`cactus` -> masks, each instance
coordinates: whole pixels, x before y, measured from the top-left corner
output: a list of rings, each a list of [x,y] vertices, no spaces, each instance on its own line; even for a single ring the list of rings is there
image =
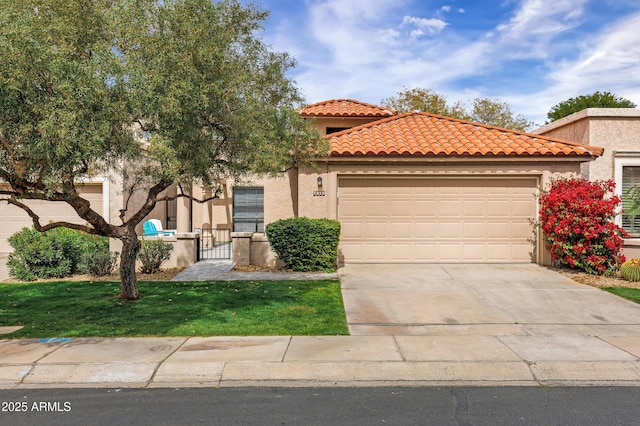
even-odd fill
[[[622,278],[628,281],[640,281],[640,258],[633,258],[628,260],[622,264],[619,271]]]

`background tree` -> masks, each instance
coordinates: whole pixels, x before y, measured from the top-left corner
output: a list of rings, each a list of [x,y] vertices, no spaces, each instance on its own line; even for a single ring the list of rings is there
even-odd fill
[[[441,95],[430,89],[414,88],[404,87],[396,96],[383,99],[381,103],[384,107],[394,109],[401,113],[416,111],[428,112],[434,114],[464,119],[468,116],[467,115],[463,105],[459,102],[449,105],[445,96]]]
[[[396,96],[383,99],[381,103],[384,107],[394,109],[401,113],[412,111],[420,111],[466,120],[473,121],[498,127],[516,130],[525,131],[536,125],[521,114],[515,115],[507,103],[487,98],[474,98],[470,111],[462,102],[448,103],[446,97],[437,93],[430,89],[412,88],[405,87]]]
[[[507,103],[487,98],[475,98],[472,104],[472,109],[470,113],[470,120],[498,127],[522,131],[525,131],[535,126],[534,122],[527,119],[524,115],[518,114],[514,114]]]
[[[563,101],[552,107],[547,114],[548,119],[547,124],[587,108],[635,108],[638,106],[631,101],[608,92],[602,92],[597,91],[589,95],[583,95]]]
[[[153,209],[163,190],[174,184],[187,189],[177,196],[186,196],[193,184],[215,185],[220,178],[238,178],[248,173],[275,174],[308,161],[326,150],[319,135],[294,111],[302,101],[292,81],[284,75],[295,63],[287,54],[271,52],[255,34],[268,14],[252,6],[244,7],[234,0],[123,0],[116,2],[109,0],[0,0],[0,175],[2,200],[26,210],[39,232],[62,226],[121,240],[123,245],[120,261],[121,299],[138,299],[135,259],[140,247],[135,228]],[[147,198],[137,210],[130,212],[128,203],[122,208],[118,223],[108,223],[79,192],[83,181],[97,175],[123,174],[127,191],[143,191]],[[69,204],[87,225],[59,222],[44,224],[25,201],[31,198]]]

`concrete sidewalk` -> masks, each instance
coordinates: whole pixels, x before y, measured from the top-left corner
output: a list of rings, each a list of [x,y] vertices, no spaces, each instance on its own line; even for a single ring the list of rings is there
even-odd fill
[[[585,386],[592,385],[640,386],[640,338],[620,336],[603,339],[593,336],[542,337],[509,335],[503,336],[452,336],[292,336],[255,337],[163,338],[80,338],[61,341],[15,340],[0,340],[0,388],[116,387],[321,386],[358,386],[399,385],[408,386],[475,385]]]
[[[341,269],[340,274],[350,336],[197,337],[149,338],[91,338],[32,340],[0,340],[0,388],[89,387],[353,386],[528,385],[532,386],[607,385],[640,386],[640,306],[597,289],[578,284],[555,272],[533,265],[353,265]],[[181,279],[230,279],[244,273],[230,272],[231,263],[201,262]],[[267,279],[274,274],[250,273],[251,279]]]

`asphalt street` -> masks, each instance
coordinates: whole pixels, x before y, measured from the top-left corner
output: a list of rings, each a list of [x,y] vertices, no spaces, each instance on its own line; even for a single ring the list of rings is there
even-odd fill
[[[37,389],[4,390],[0,395],[1,406],[0,425],[197,425],[204,424],[237,425],[431,425],[637,425],[640,418],[640,387],[581,387],[561,388],[521,387],[453,387],[405,388],[395,387],[353,388],[251,388],[100,389]]]

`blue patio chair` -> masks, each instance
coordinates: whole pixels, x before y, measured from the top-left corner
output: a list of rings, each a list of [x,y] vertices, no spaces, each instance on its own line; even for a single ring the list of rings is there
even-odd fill
[[[143,228],[144,236],[161,236],[174,235],[174,232],[170,231],[159,231],[156,227],[154,223],[150,221],[145,221],[143,224]]]

